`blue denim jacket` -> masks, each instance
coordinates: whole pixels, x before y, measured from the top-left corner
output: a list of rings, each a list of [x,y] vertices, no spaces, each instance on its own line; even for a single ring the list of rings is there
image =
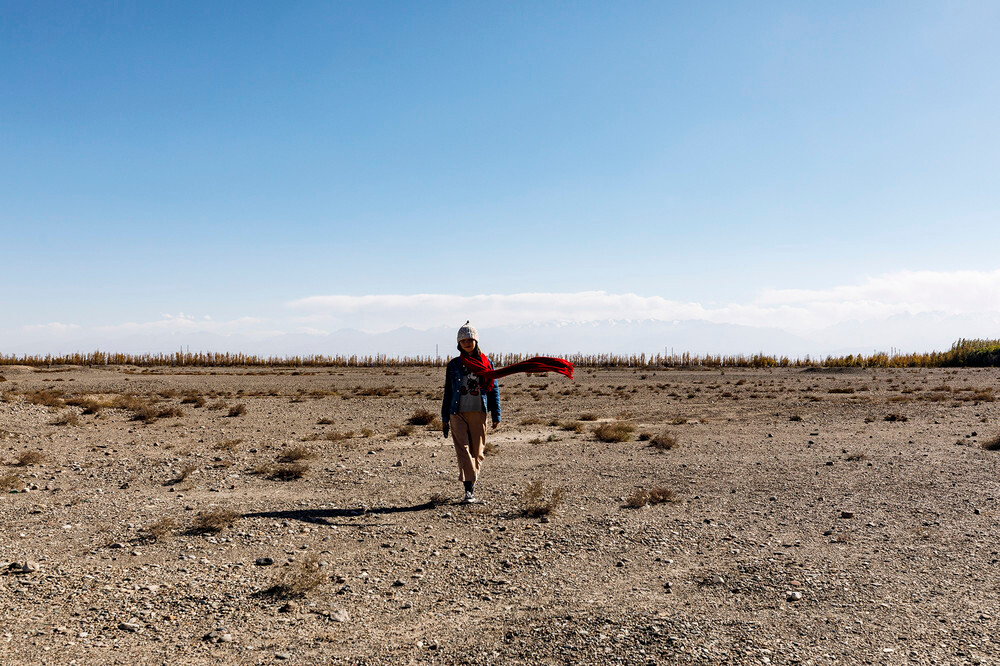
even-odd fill
[[[459,357],[454,357],[447,365],[441,415],[443,423],[448,423],[451,415],[458,413],[461,394],[460,389],[461,378],[463,374],[469,372]],[[487,394],[482,394],[483,408],[491,414],[493,422],[498,423],[501,419],[501,413],[499,401],[499,382],[495,380],[493,389]],[[491,369],[493,369],[495,365],[487,358]]]

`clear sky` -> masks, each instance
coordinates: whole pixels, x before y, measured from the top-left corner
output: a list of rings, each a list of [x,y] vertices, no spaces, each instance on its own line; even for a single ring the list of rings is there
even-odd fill
[[[252,2],[0,2],[0,348],[18,348],[41,331],[70,335],[130,325],[168,326],[168,321],[212,321],[218,334],[248,326],[268,334],[441,325],[457,327],[470,315],[488,321],[498,300],[530,322],[550,315],[569,320],[615,317],[688,318],[751,325],[774,324],[774,302],[819,316],[814,328],[860,317],[851,307],[886,283],[906,283],[871,306],[883,313],[1000,314],[1000,187],[999,2]],[[948,289],[925,303],[928,282],[980,293],[967,308],[953,311]],[[420,295],[437,304],[416,319],[392,297]],[[519,306],[540,293],[540,309]]]

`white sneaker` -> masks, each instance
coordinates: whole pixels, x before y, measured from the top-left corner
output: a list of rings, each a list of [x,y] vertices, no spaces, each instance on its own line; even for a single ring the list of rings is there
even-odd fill
[[[466,491],[463,503],[469,504],[477,502],[477,500],[474,495],[472,491]]]

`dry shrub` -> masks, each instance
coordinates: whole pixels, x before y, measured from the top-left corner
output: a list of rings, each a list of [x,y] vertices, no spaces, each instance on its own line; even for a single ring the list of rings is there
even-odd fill
[[[97,415],[104,409],[112,406],[111,401],[104,401],[89,397],[75,397],[65,400],[67,405],[77,406],[82,408],[82,414],[86,415],[91,414]]]
[[[687,424],[687,418],[683,417],[676,417],[671,420],[671,424],[674,425],[683,425]]]
[[[490,441],[488,439],[484,444],[483,448],[483,452],[484,456],[491,456],[497,454],[499,451],[498,447]]]
[[[132,394],[121,394],[114,397],[110,402],[108,406],[113,408],[134,411],[148,405],[148,402]]]
[[[364,396],[375,396],[384,397],[390,395],[397,390],[392,385],[385,385],[387,386],[365,388],[360,386],[355,387],[354,391],[355,395]]]
[[[789,421],[793,422],[797,422],[802,421],[802,416],[798,414],[791,414],[793,415],[789,416]]]
[[[301,446],[296,446],[284,450],[278,455],[277,459],[279,462],[290,463],[308,459],[314,458],[316,454],[312,450],[307,447]]]
[[[309,470],[309,466],[302,463],[284,463],[282,464],[268,464],[259,466],[253,470],[253,473],[262,476],[271,480],[282,481],[291,481],[303,478]]]
[[[598,416],[591,412],[586,412],[578,416],[580,421],[586,421],[590,422],[598,420]]]
[[[335,419],[331,418],[322,418],[317,421],[317,425],[332,425],[336,423]]]
[[[435,492],[429,497],[428,503],[433,506],[437,506],[449,503],[450,499],[449,495],[439,492]]]
[[[218,533],[231,526],[240,515],[239,513],[228,509],[210,509],[199,514],[192,528],[192,532],[199,533]]]
[[[230,408],[228,412],[228,417],[237,417],[246,414],[247,410],[246,405],[241,403]]]
[[[908,416],[902,415],[895,413],[891,413],[886,415],[883,420],[887,422],[904,422],[908,421]]]
[[[436,417],[426,426],[428,431],[437,431],[442,429],[443,423],[440,418]]]
[[[578,433],[582,433],[584,430],[584,424],[579,421],[568,421],[559,423],[559,427],[563,430]]]
[[[1000,435],[993,438],[982,443],[982,448],[990,451],[1000,451]]]
[[[62,397],[64,392],[57,390],[37,390],[23,395],[25,402],[32,404],[57,408],[65,406],[65,402]]]
[[[223,401],[219,400],[208,405],[208,409],[213,410],[221,410],[226,408],[227,404]]]
[[[537,517],[546,516],[555,511],[562,502],[564,491],[562,487],[553,488],[547,499],[543,482],[539,479],[528,484],[522,497],[522,514],[528,517]]]
[[[6,474],[1,476],[0,477],[0,492],[20,491],[24,487],[21,478],[14,474]]]
[[[203,396],[194,394],[190,394],[181,399],[181,404],[189,404],[193,405],[197,408],[201,408],[206,406],[207,402]]]
[[[61,426],[73,426],[77,427],[81,425],[81,421],[76,413],[71,411],[62,414],[50,422],[50,425]]]
[[[399,427],[396,436],[399,437],[404,437],[412,435],[414,429],[413,425],[406,424]]]
[[[829,389],[827,393],[834,394],[855,394],[855,389],[851,387],[835,387]]]
[[[167,485],[171,485],[183,482],[192,474],[197,471],[198,467],[195,465],[187,465],[178,472],[178,475],[169,481]]]
[[[676,494],[674,490],[666,487],[655,487],[647,490],[643,488],[637,489],[626,499],[626,506],[633,508],[640,508],[647,505],[667,503],[676,501]]]
[[[423,426],[431,424],[435,420],[436,416],[435,414],[425,409],[419,409],[407,420],[407,424],[414,426]]]
[[[173,517],[163,517],[144,527],[144,531],[150,535],[154,541],[161,541],[178,529],[179,524]]]
[[[855,462],[866,460],[867,456],[863,453],[853,453],[846,456],[845,459],[846,461]]]
[[[234,452],[243,441],[242,439],[229,439],[217,443],[213,445],[214,449],[219,451]]]
[[[285,598],[292,597],[301,597],[314,590],[324,583],[327,578],[321,569],[316,555],[310,554],[279,572],[272,587],[266,592],[270,595]]]
[[[593,429],[593,433],[599,441],[606,442],[622,442],[631,440],[633,434],[635,430],[635,426],[625,422],[617,421],[601,424]]]
[[[660,451],[665,451],[675,448],[678,444],[676,438],[668,432],[664,431],[651,438],[649,446]]]
[[[16,466],[22,467],[36,465],[40,465],[46,458],[44,454],[38,451],[24,451],[19,455],[14,464]]]
[[[153,422],[160,418],[181,417],[185,414],[180,408],[174,407],[159,407],[153,404],[145,404],[133,410],[133,416],[132,420],[139,421],[148,424]]]
[[[545,422],[542,418],[538,417],[527,417],[520,420],[519,425],[539,425]]]

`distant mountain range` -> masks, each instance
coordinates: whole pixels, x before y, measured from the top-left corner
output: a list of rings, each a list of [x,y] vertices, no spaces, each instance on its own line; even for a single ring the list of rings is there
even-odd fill
[[[780,329],[713,323],[704,321],[616,320],[581,322],[556,322],[481,328],[483,349],[491,353],[514,352],[548,354],[596,353],[633,354],[637,353],[750,354],[760,353],[792,357],[838,355],[898,349],[904,352],[946,350],[957,337],[1000,337],[1000,313],[972,316],[951,316],[932,314],[904,315],[876,321],[846,322],[808,333],[794,333]],[[452,356],[455,352],[455,327],[441,327],[424,330],[404,327],[378,334],[344,328],[328,334],[267,334],[255,333],[224,335],[207,332],[174,333],[162,331],[140,334],[98,334],[84,329],[57,333],[34,332],[30,335],[0,331],[0,353],[56,354],[97,349],[130,353],[189,351],[227,351],[280,356],[321,354],[326,355]]]

